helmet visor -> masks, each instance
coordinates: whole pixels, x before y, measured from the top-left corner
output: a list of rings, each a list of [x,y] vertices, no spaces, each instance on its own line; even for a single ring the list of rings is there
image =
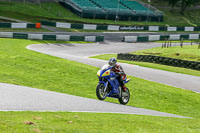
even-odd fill
[[[110,67],[111,66],[114,66],[116,64],[113,62],[109,62]]]

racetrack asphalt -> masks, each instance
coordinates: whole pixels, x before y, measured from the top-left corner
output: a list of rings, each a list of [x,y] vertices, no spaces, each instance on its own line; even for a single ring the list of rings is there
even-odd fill
[[[92,99],[69,95],[66,94],[49,91],[33,88],[15,85],[6,84],[4,83],[0,83],[0,111],[59,111],[80,112],[84,112],[105,113],[117,113],[128,114],[145,115],[160,116],[167,117],[188,118],[190,117],[186,117],[172,114],[155,111],[151,110],[128,106],[113,103]]]
[[[149,48],[158,47],[162,45],[158,43],[119,43],[107,42],[107,43],[100,44],[102,43],[90,44],[43,44],[31,45],[27,47],[28,49],[46,54],[55,56],[87,64],[98,67],[102,67],[103,65],[107,63],[107,61],[97,59],[87,58],[90,56],[98,54],[117,53],[123,53],[135,51]],[[134,76],[148,80],[176,87],[189,90],[200,93],[200,77],[196,76],[189,75],[177,73],[166,71],[149,68],[133,65],[122,63],[121,63],[126,73],[131,76]]]

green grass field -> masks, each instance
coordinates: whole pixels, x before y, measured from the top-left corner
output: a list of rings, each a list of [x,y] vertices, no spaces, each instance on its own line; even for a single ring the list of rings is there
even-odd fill
[[[162,132],[170,133],[173,132],[181,132],[185,133],[190,132],[199,132],[200,114],[200,95],[190,91],[164,85],[133,77],[129,77],[133,80],[128,84],[131,94],[131,98],[128,105],[131,106],[139,107],[186,116],[193,117],[193,119],[185,119],[171,118],[147,116],[112,114],[81,113],[57,112],[0,112],[0,131],[5,133],[20,132],[28,133],[41,132],[47,133],[48,132],[56,132],[62,133],[66,132],[89,133],[105,133],[103,132],[115,133],[119,132],[130,133],[134,132],[139,133],[149,132],[147,133]],[[96,75],[98,68],[67,60],[51,56],[28,50],[25,47],[31,44],[48,43],[57,43],[52,41],[37,41],[14,39],[0,39],[0,82],[15,84],[64,93],[96,99],[95,91],[96,85],[98,81]],[[118,101],[114,99],[107,99],[106,101],[114,102],[118,103]],[[28,125],[24,123],[32,122],[35,124]],[[73,43],[71,42],[56,42],[59,43]]]
[[[185,119],[134,115],[112,114],[86,113],[54,112],[0,112],[0,132],[5,133],[90,133],[161,133],[200,133],[200,95],[193,92],[149,81],[134,77],[129,77],[132,79],[128,86],[132,95],[128,106],[140,107],[165,112],[186,116],[193,117],[192,119]],[[98,68],[67,60],[51,56],[28,50],[25,47],[31,44],[50,43],[78,43],[85,43],[83,42],[66,42],[44,41],[37,41],[14,39],[4,39],[0,38],[0,82],[15,84],[64,93],[79,96],[96,99],[95,90],[98,80],[96,76]],[[200,24],[200,10],[194,10],[186,11],[185,17],[178,13],[172,12],[167,9],[159,8],[165,12],[165,22],[160,23],[148,22],[117,22],[106,20],[100,20],[82,19],[64,8],[58,4],[50,3],[45,3],[41,6],[25,3],[25,4],[10,2],[0,2],[0,16],[3,16],[33,22],[39,22],[42,20],[63,21],[68,22],[87,23],[108,24],[133,25],[160,25],[191,26]],[[198,71],[181,68],[177,68],[149,63],[121,61],[128,63],[176,72],[200,76],[200,72]],[[117,56],[115,55],[107,55],[97,57],[95,58],[107,59],[111,56]],[[117,103],[119,102],[114,99],[107,99],[106,101]],[[10,31],[10,29],[0,29],[0,31]],[[33,122],[33,124],[25,124],[29,122]],[[0,20],[1,22],[5,22],[5,20]],[[71,31],[76,31],[72,29]]]
[[[167,57],[175,58],[184,60],[199,61],[200,61],[200,49],[197,48],[200,46],[196,45],[186,45],[188,46],[183,46],[183,48],[182,48],[179,46],[172,47],[166,48],[160,48],[162,47],[149,49],[133,52],[132,53],[132,54],[145,55],[151,55]]]
[[[196,133],[200,132],[200,119],[184,119],[160,117],[146,116],[129,115],[117,114],[110,114],[88,113],[80,113],[58,112],[0,112],[0,129],[2,133],[120,133],[118,132],[125,133]],[[27,124],[32,122],[34,124]]]
[[[164,11],[165,15],[164,18],[164,22],[159,23],[153,22],[131,22],[123,21],[115,22],[111,20],[102,20],[84,19],[79,17],[73,13],[61,6],[61,5],[53,3],[43,3],[41,6],[33,4],[26,3],[4,2],[0,2],[0,16],[2,16],[9,17],[26,21],[35,22],[37,22],[43,20],[65,21],[70,22],[86,23],[107,24],[129,25],[161,25],[182,26],[190,26],[199,25],[200,23],[200,18],[198,17],[200,14],[200,10],[196,9],[192,10],[188,10],[186,11],[184,16],[179,13],[178,12],[178,11],[171,12],[171,10],[169,9],[160,8],[161,11]]]
[[[0,22],[14,22],[14,21],[3,19],[0,18]]]
[[[26,45],[27,46],[31,44],[46,43],[54,43],[56,42],[37,41],[14,39],[0,39],[0,65],[0,82],[15,84],[37,88],[69,94],[96,99],[95,89],[98,82],[98,79],[96,75],[98,68],[67,60],[47,55],[42,54],[32,51],[26,49]],[[129,87],[131,94],[131,99],[128,105],[132,106],[145,108],[150,109],[187,116],[196,117],[200,118],[200,95],[196,93],[186,90],[184,90],[145,80],[134,77],[129,77],[133,80],[127,86]],[[117,99],[107,99],[107,101],[119,103]]]
[[[0,32],[51,32],[49,30],[43,29],[29,28],[15,28],[17,29],[13,28],[0,28]]]

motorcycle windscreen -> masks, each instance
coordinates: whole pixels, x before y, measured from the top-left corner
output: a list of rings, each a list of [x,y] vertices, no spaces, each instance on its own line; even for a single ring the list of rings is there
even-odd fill
[[[102,77],[109,76],[110,74],[110,70],[108,70],[106,71],[102,73],[101,72]]]

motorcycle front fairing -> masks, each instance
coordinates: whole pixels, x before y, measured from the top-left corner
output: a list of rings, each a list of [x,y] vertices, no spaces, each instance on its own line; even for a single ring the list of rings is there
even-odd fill
[[[108,65],[104,65],[101,70],[98,71],[97,75],[99,78],[99,83],[100,83],[104,84],[105,88],[104,92],[105,90],[106,92],[106,89],[109,83],[111,86],[111,90],[107,96],[110,97],[114,97],[118,98],[119,95],[116,94],[119,94],[119,86],[120,86],[117,78],[116,77],[115,73],[111,71],[111,69],[112,67]],[[114,95],[115,94],[117,95]]]
[[[101,68],[102,69],[97,72],[98,79],[99,77],[99,82],[100,84],[104,84],[105,88],[104,87],[104,92],[105,92],[108,85],[110,72],[111,67],[109,65],[105,65]]]

